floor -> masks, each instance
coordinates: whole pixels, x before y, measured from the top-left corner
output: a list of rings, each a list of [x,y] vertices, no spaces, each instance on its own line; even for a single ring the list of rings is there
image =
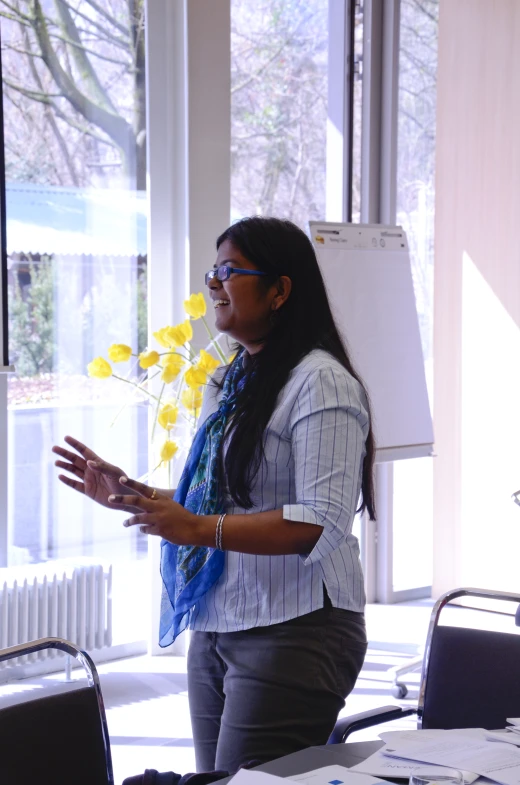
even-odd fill
[[[145,768],[185,773],[195,769],[189,717],[184,658],[167,656],[157,657],[141,656],[104,664],[99,667],[110,732],[116,784],[120,784],[125,777],[143,772]],[[403,678],[410,690],[404,701],[392,698],[388,669],[404,664],[419,653],[426,636],[432,602],[426,600],[391,606],[368,605],[366,616],[370,645],[364,666],[354,691],[349,697],[343,714],[351,714],[371,708],[390,704],[413,705],[417,699],[419,673],[412,673]],[[478,626],[485,615],[484,623],[502,629],[511,627],[511,617],[448,607],[446,613],[451,614],[450,622]],[[38,691],[43,687],[53,687],[64,678],[60,673],[44,677],[0,685],[0,705],[8,692],[10,698]],[[356,740],[377,738],[377,729],[370,729],[356,734]],[[398,727],[415,728],[413,718],[406,718]]]

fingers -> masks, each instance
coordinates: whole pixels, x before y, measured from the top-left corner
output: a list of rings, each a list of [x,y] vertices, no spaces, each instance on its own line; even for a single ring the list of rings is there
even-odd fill
[[[74,474],[82,479],[84,478],[84,470],[81,468],[72,464],[61,461],[55,461],[55,466],[59,468],[70,472]]]
[[[99,459],[95,460],[87,459],[87,465],[91,468],[104,474],[111,476],[117,476],[122,472],[119,468],[113,465]]]
[[[122,495],[109,495],[108,500],[111,505],[123,505],[129,507],[136,507],[147,513],[154,511],[156,511],[155,501],[140,496]]]
[[[124,520],[123,526],[128,527],[138,525],[141,533],[148,535],[154,535],[159,536],[159,532],[157,531],[154,524],[145,522],[148,516],[145,514],[142,514],[133,516],[125,521]]]
[[[150,523],[148,514],[144,513],[134,515],[129,518],[123,522],[124,527],[129,527],[137,525],[146,525],[147,528],[153,527],[154,523]]]
[[[144,498],[151,499],[153,492],[154,494],[155,489],[149,487],[149,486],[130,478],[126,477],[120,477],[119,482],[138,494]]]
[[[110,508],[111,510],[120,511],[126,512],[132,514],[138,512],[137,508],[126,505],[121,504],[116,504],[110,503]]]
[[[153,535],[158,535],[158,531],[157,533],[152,526],[149,526],[143,525],[141,526],[140,527],[140,531],[142,534]]]
[[[65,436],[64,441],[71,446],[86,459],[96,460],[98,457],[93,451],[81,442],[73,437],[69,436]]]
[[[81,493],[85,494],[85,488],[84,484],[73,479],[67,476],[59,474],[58,479],[66,485]]]
[[[71,463],[75,465],[84,466],[86,462],[78,455],[58,446],[54,446],[51,451],[53,452]]]

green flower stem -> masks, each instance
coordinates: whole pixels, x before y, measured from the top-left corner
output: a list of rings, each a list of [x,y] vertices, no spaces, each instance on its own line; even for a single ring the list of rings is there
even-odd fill
[[[111,377],[121,381],[129,384],[142,391],[146,395],[158,401],[159,401],[159,398],[148,391],[143,387],[139,384],[113,373]]]
[[[158,419],[159,409],[162,398],[164,391],[166,385],[163,382],[162,386],[155,411],[153,426],[152,427],[151,442],[153,445],[156,427]]]
[[[202,316],[201,319],[204,325],[209,337],[211,342],[223,363],[226,365],[228,364],[227,358],[226,358],[219,345],[215,339],[210,329],[204,316]]]
[[[158,354],[162,357],[163,356],[175,354],[182,357],[184,359],[188,361],[190,360],[190,359],[189,355],[185,354],[180,353],[182,352],[176,351],[166,351],[168,352],[163,352]]]
[[[162,459],[149,474],[149,475],[147,476],[152,477],[156,471],[160,468],[162,464]]]
[[[116,414],[110,423],[108,428],[112,428],[122,413],[130,404],[134,402],[135,398],[129,398],[122,406]],[[136,391],[141,389],[137,384]],[[134,394],[135,396],[135,391]]]

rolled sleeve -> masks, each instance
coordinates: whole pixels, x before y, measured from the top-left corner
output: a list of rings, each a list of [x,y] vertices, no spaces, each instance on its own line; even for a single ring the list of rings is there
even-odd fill
[[[362,463],[365,453],[365,443],[369,425],[366,400],[361,385],[349,374],[329,367],[315,371],[307,378],[298,395],[290,415],[291,445],[294,462],[296,503],[283,505],[283,515],[286,520],[299,521],[322,526],[323,531],[313,550],[301,557],[305,566],[317,562],[337,549],[345,540],[351,530],[360,492]]]

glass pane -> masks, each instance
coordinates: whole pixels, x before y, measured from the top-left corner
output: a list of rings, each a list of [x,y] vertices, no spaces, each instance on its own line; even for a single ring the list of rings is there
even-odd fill
[[[231,0],[231,220],[248,215],[259,214],[288,218],[306,230],[309,219],[324,219],[325,213],[327,86],[328,0]]]
[[[133,477],[147,472],[147,410],[142,402],[134,400],[125,407],[126,386],[114,378],[98,379],[87,376],[87,364],[97,356],[106,358],[110,343],[123,343],[142,350],[146,342],[147,309],[144,15],[144,1],[98,0],[95,4],[78,0],[71,4],[47,4],[40,28],[21,15],[25,5],[0,2],[4,90],[10,360],[17,368],[8,385],[9,427],[9,580],[58,575],[58,583],[78,565],[86,566],[97,592],[105,591],[105,613],[109,610],[108,572],[112,567],[112,641],[114,645],[146,638],[145,594],[147,539],[135,529],[123,530],[124,515],[95,504],[58,481],[51,447],[70,433]],[[114,374],[132,377],[136,358],[114,367]],[[92,568],[101,564],[104,580]],[[45,35],[49,36],[51,52],[45,50]]]
[[[353,112],[352,169],[352,222],[360,223],[361,201],[361,152],[362,130],[362,105],[363,83],[362,77],[363,59],[363,10],[361,5],[356,5],[354,25],[354,53],[355,71],[353,105]]]
[[[438,0],[428,0],[418,3],[413,0],[402,0],[399,75],[397,190],[397,222],[407,231],[429,393],[432,403],[433,357],[432,353],[433,323],[434,198],[436,99],[438,14]],[[399,461],[394,464],[394,591],[431,585],[432,575],[432,459],[421,458],[411,461]]]

